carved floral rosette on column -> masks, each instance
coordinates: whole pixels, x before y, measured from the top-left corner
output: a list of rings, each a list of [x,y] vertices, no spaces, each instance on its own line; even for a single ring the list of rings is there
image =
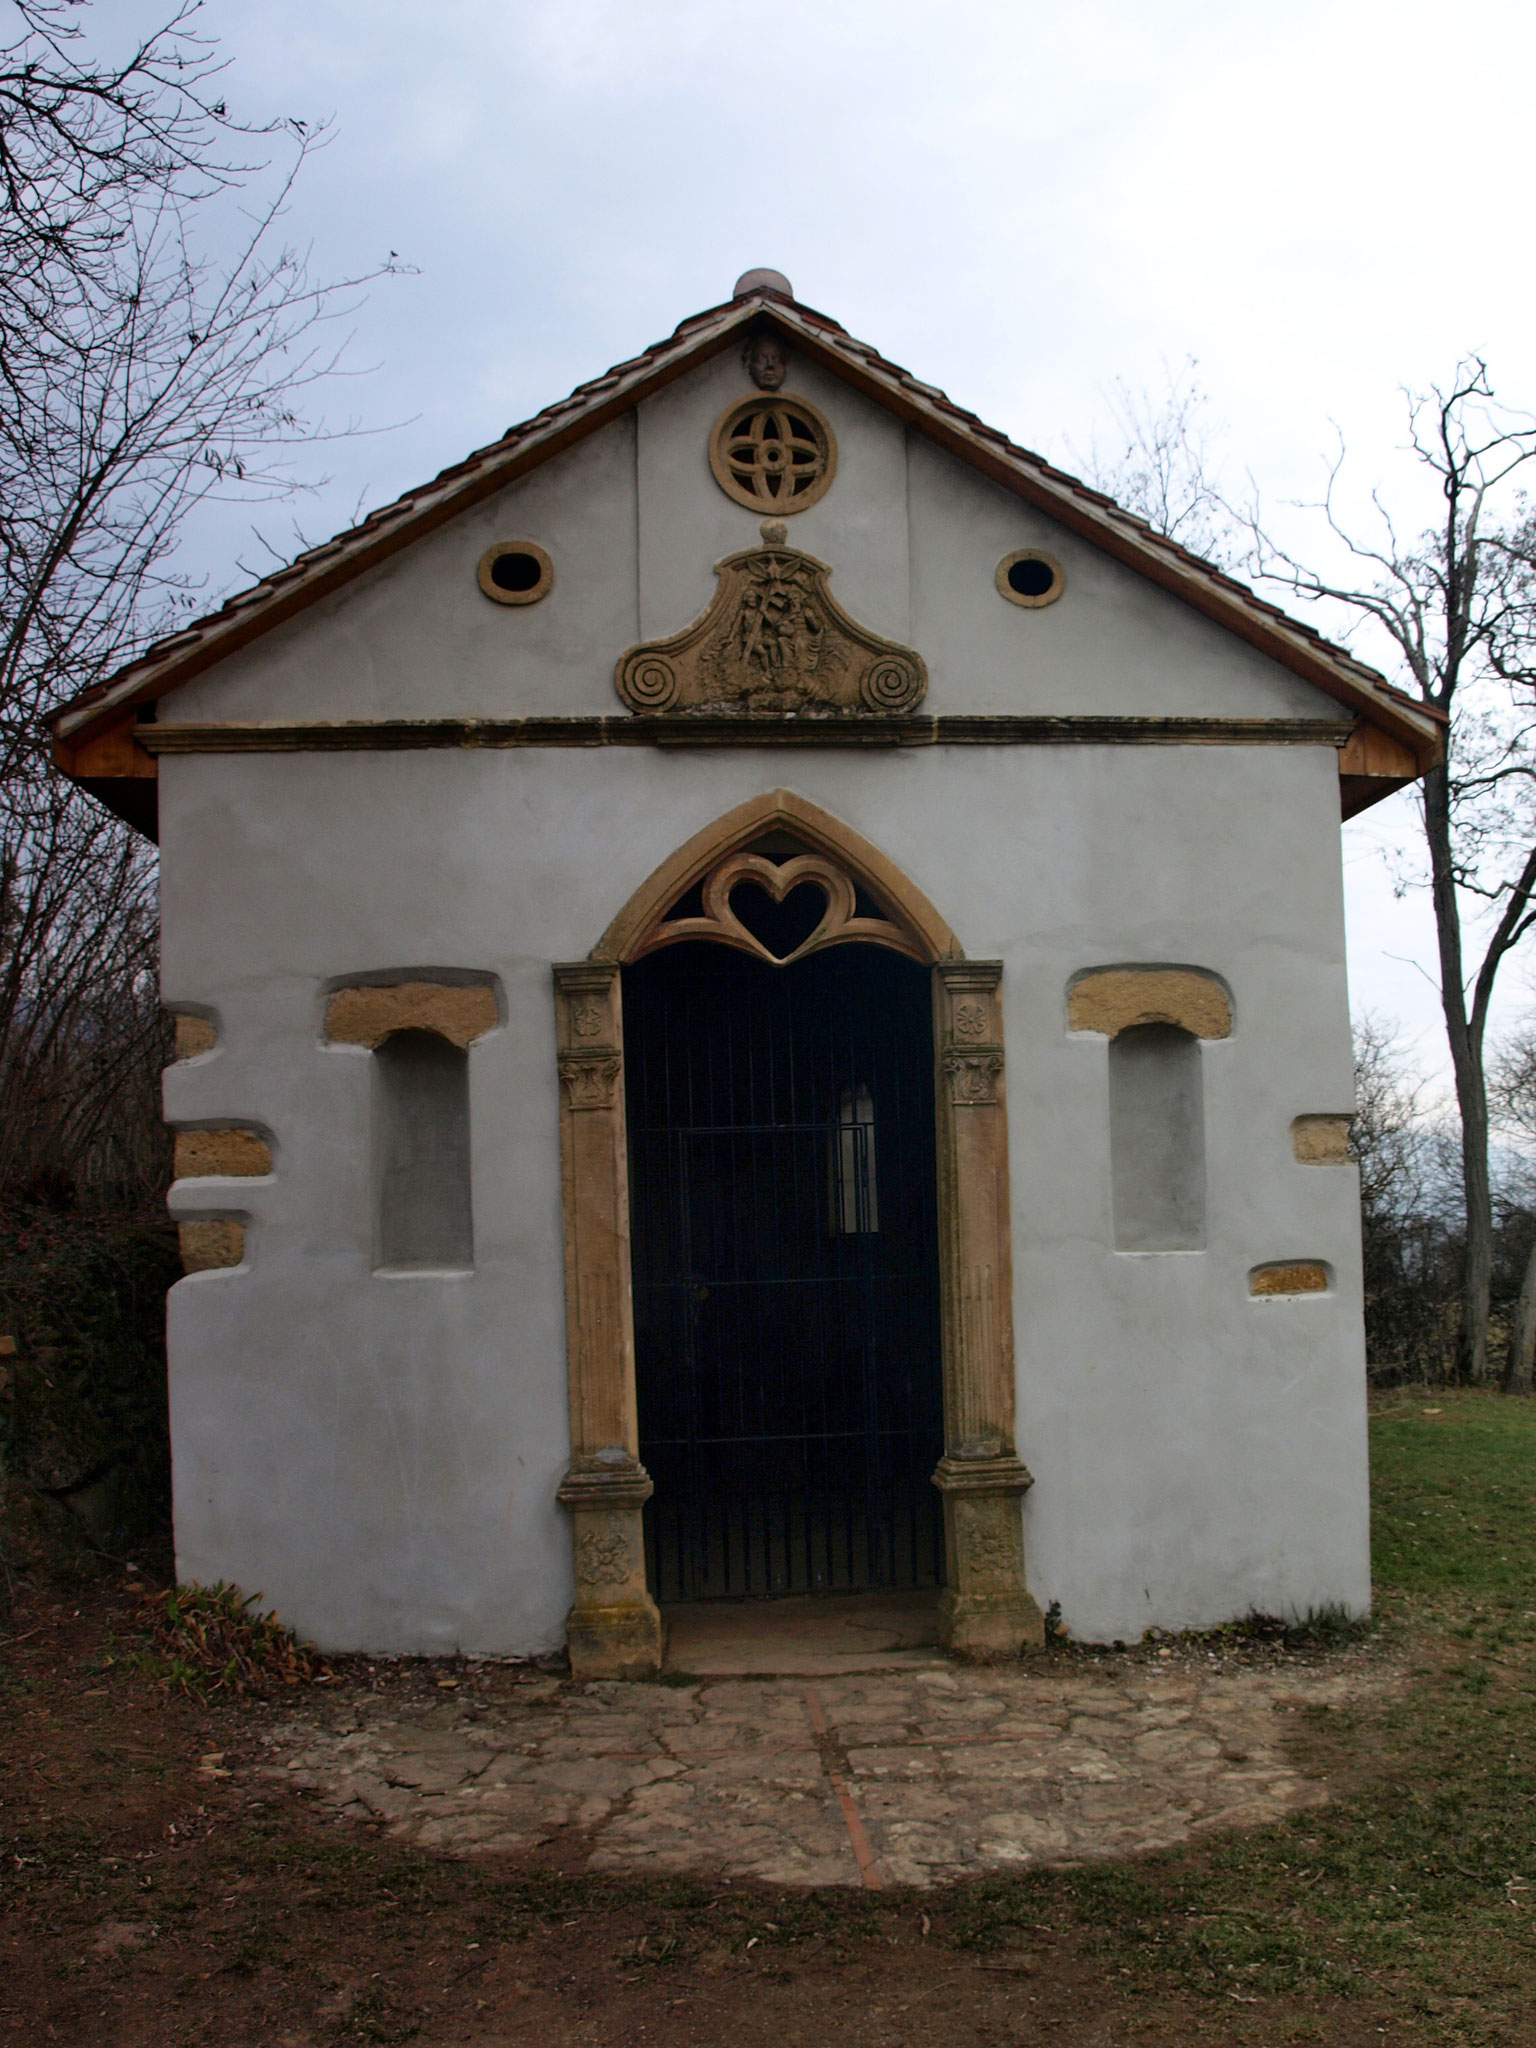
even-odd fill
[[[558,1039],[568,1360],[572,1462],[558,1495],[572,1520],[574,1600],[567,1626],[572,1670],[576,1677],[645,1677],[660,1669],[660,1616],[646,1586],[641,1512],[653,1486],[638,1458],[628,1220],[627,1171],[619,968],[586,962],[554,968]]]
[[[1001,1004],[1001,963],[981,961],[939,962],[933,969],[937,1090],[938,1158],[946,1449],[933,1478],[944,1499],[947,1581],[940,1608],[941,1641],[954,1653],[974,1657],[1012,1656],[1044,1639],[1042,1616],[1025,1583],[1020,1501],[1032,1478],[1015,1453],[1011,1254]]]
[[[764,545],[725,557],[715,565],[718,586],[711,604],[699,618],[677,634],[640,643],[621,656],[616,669],[616,690],[631,711],[642,714],[760,717],[843,715],[902,715],[914,711],[926,690],[927,672],[920,655],[861,626],[844,611],[828,590],[829,565],[787,543],[784,523],[770,520],[761,525]]]

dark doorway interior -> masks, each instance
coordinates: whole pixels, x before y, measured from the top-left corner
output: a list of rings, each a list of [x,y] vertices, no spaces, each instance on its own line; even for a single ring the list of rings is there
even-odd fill
[[[779,969],[722,945],[695,941],[659,951],[624,971],[624,1004],[640,1453],[656,1485],[646,1522],[652,1591],[662,1600],[928,1587],[942,1583],[940,1504],[930,1478],[942,1448],[931,1014],[927,971],[883,947],[847,944]]]

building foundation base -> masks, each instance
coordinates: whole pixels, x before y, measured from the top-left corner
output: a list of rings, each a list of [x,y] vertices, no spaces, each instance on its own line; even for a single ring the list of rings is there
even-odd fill
[[[945,1456],[934,1473],[934,1483],[943,1495],[948,1583],[938,1606],[940,1642],[952,1655],[981,1662],[1015,1657],[1044,1644],[1044,1617],[1026,1585],[1020,1500],[1033,1481],[1023,1463],[1008,1453],[971,1457]]]
[[[572,1673],[575,1678],[648,1679],[659,1674],[664,1648],[661,1616],[646,1586],[642,1510],[652,1491],[652,1481],[638,1461],[618,1449],[572,1466],[557,1494],[572,1516],[575,1599],[566,1624]]]

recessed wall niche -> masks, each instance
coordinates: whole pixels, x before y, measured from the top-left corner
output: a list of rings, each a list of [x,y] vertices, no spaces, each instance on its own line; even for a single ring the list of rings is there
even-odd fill
[[[1203,968],[1148,963],[1103,966],[1074,975],[1067,992],[1067,1028],[1107,1036],[1113,1229],[1116,1250],[1131,1252],[1201,1251],[1206,1243],[1206,1173],[1201,1039],[1226,1039],[1233,1025],[1232,995],[1220,977]]]
[[[1168,1023],[1135,1025],[1116,1034],[1108,1047],[1112,1186],[1115,1246],[1120,1251],[1153,1252],[1204,1249],[1206,1234],[1206,1174],[1200,1042],[1188,1031]]]
[[[468,1067],[468,1051],[430,1030],[404,1029],[385,1038],[373,1052],[373,1125],[376,1270],[465,1269],[473,1264]]]
[[[332,987],[325,997],[323,1036],[328,1045],[366,1047],[371,1053],[373,1268],[386,1274],[469,1269],[473,1263],[468,1047],[502,1020],[495,979],[479,970],[438,969],[372,972]]]

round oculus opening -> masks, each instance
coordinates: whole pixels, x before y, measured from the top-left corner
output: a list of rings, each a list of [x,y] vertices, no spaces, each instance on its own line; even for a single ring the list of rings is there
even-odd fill
[[[781,392],[763,391],[736,402],[719,416],[711,433],[708,452],[712,472],[721,489],[737,503],[757,512],[790,513],[804,509],[824,496],[835,475],[837,452],[832,427],[814,405]]]
[[[500,590],[519,593],[531,590],[541,579],[543,572],[542,566],[535,557],[524,551],[506,551],[495,556],[491,565],[491,580]]]
[[[546,595],[554,580],[550,555],[536,543],[524,540],[497,542],[483,554],[478,565],[477,578],[481,591],[495,602],[514,605],[534,603]]]
[[[1050,566],[1037,558],[1027,557],[1014,562],[1009,568],[1008,577],[1010,588],[1018,595],[1036,598],[1044,596],[1052,587],[1056,579]],[[501,557],[494,572],[497,581],[502,581],[499,571],[503,563],[527,564],[536,571],[536,567],[527,556]],[[526,583],[506,587],[527,587]]]
[[[1036,549],[1023,549],[1006,556],[998,565],[996,580],[999,591],[1007,600],[1026,608],[1039,608],[1054,602],[1063,592],[1065,581],[1061,565],[1052,555]]]

